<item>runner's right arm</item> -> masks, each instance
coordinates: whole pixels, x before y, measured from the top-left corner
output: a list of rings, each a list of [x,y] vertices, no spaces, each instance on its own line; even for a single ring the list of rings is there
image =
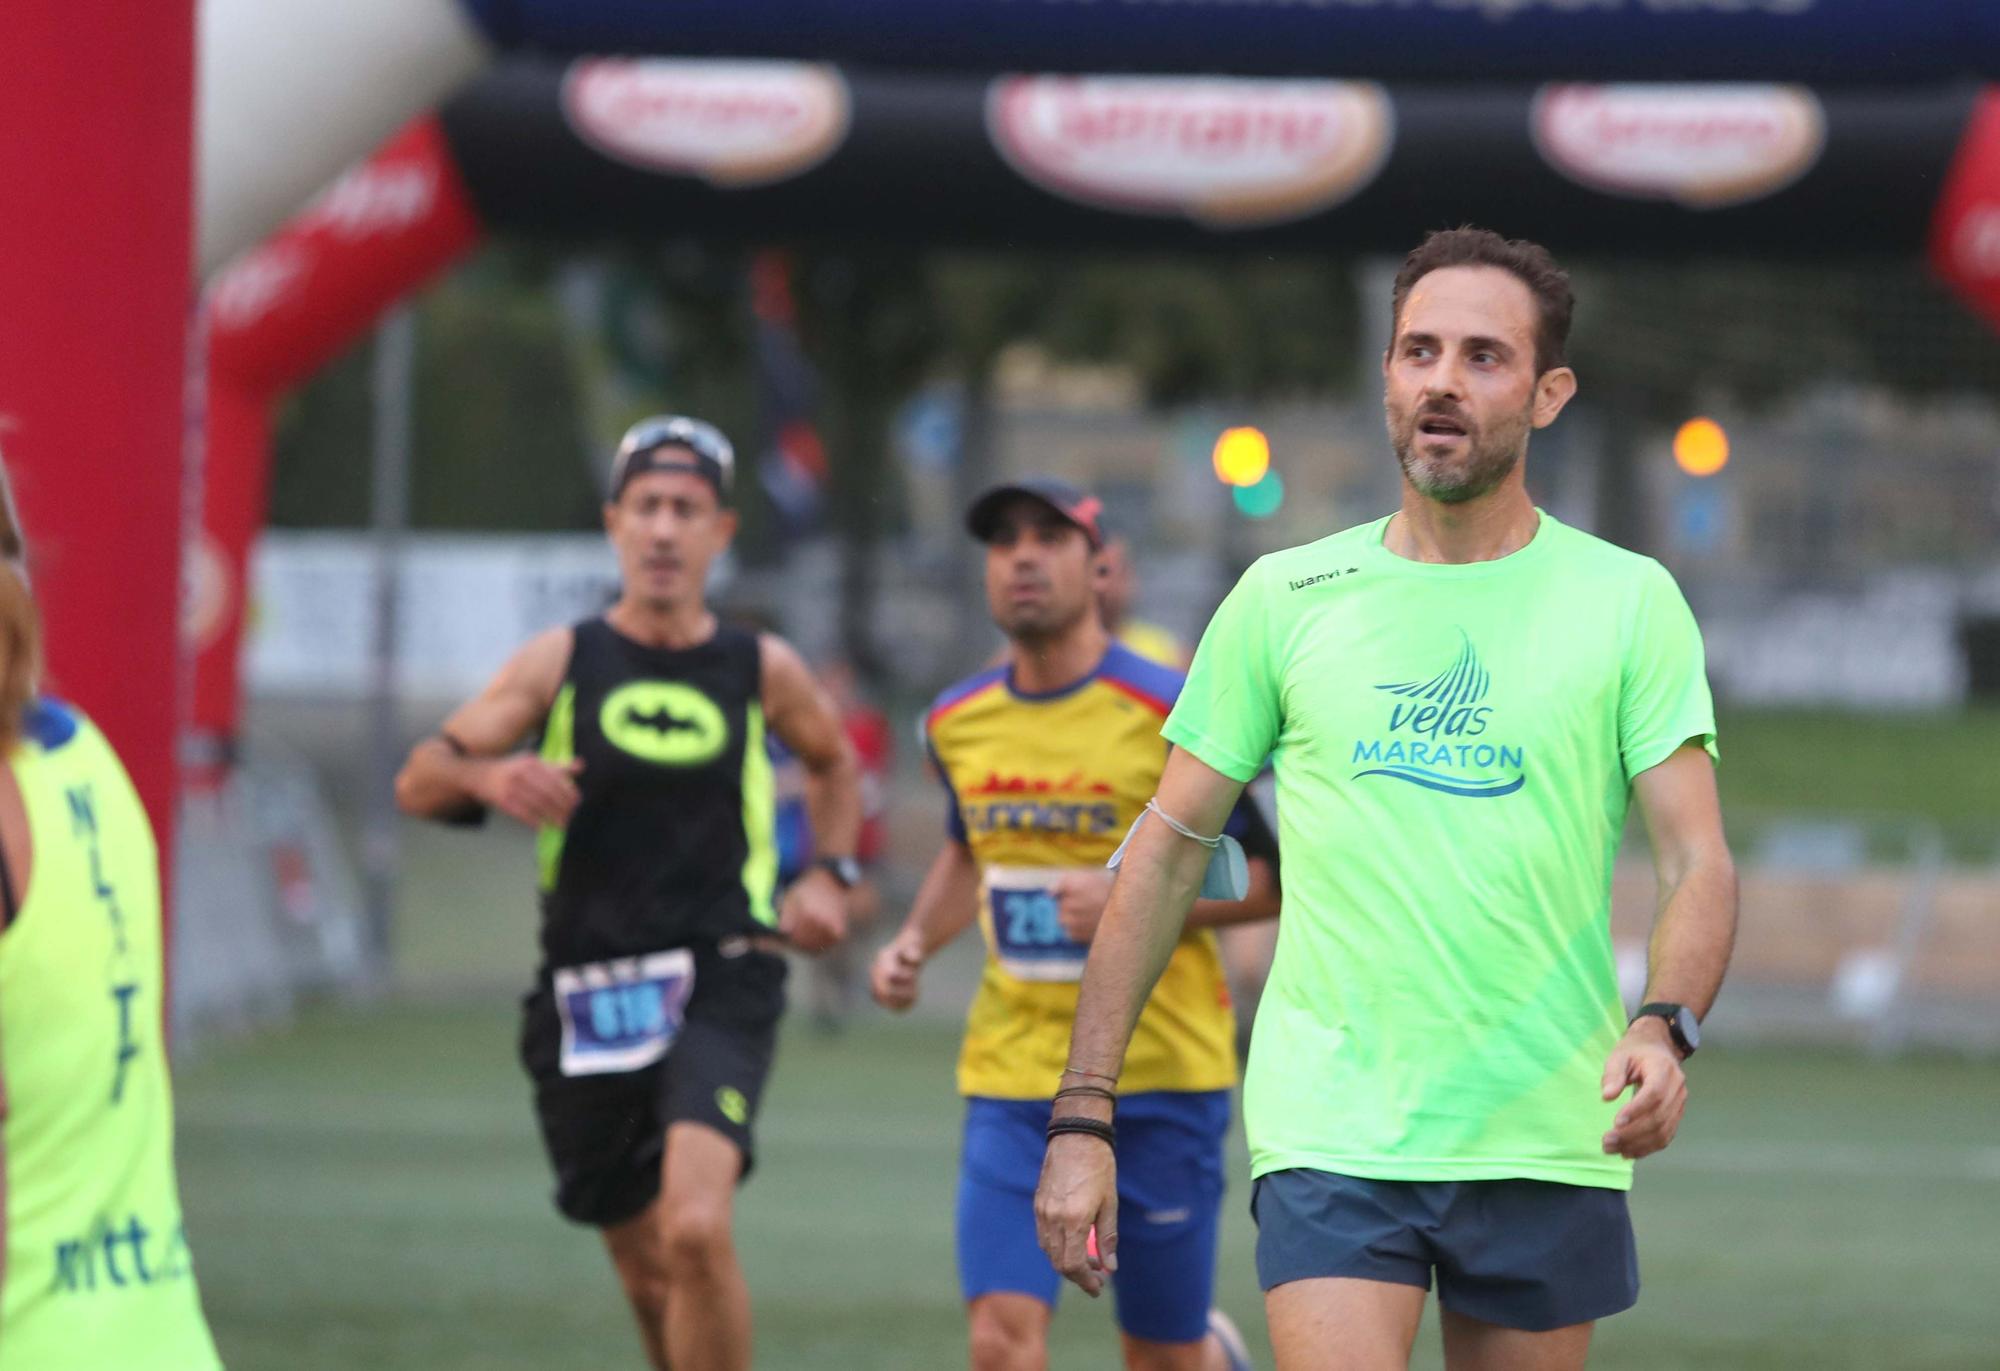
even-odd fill
[[[1147,823],[1135,830],[1090,950],[1080,987],[1063,1085],[1115,1086],[1137,1018],[1177,945],[1210,858],[1210,850],[1162,823]],[[1037,1231],[1042,1247],[1063,1276],[1094,1297],[1117,1265],[1117,1202],[1114,1152],[1097,1138],[1065,1134],[1050,1139],[1036,1198]],[[1197,833],[1215,833],[1225,825],[1245,784],[1214,770],[1188,751],[1176,748],[1170,755],[1155,795],[1160,809]],[[1061,1099],[1059,1113],[1112,1123],[1113,1101],[1085,1094]],[[1089,1234],[1096,1230],[1097,1252],[1090,1251]]]
[[[416,743],[395,783],[397,806],[409,815],[451,822],[478,816],[486,808],[496,809],[529,826],[565,825],[579,798],[574,778],[581,762],[557,766],[532,754],[514,752],[521,742],[545,722],[572,653],[572,631],[567,627],[548,630],[526,643],[477,696],[450,715],[437,734]]]
[[[900,1012],[916,1004],[920,969],[929,958],[964,932],[979,916],[979,867],[968,845],[955,839],[947,839],[924,879],[902,928],[878,953],[871,969],[871,993],[886,1008]]]

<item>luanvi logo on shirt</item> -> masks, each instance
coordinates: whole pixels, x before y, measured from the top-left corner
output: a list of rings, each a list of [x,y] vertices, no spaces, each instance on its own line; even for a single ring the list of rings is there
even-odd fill
[[[1377,685],[1375,689],[1393,696],[1384,737],[1354,742],[1353,764],[1372,764],[1351,778],[1388,777],[1447,794],[1475,798],[1492,798],[1513,794],[1525,785],[1523,749],[1495,741],[1487,737],[1496,709],[1484,703],[1492,682],[1467,634],[1459,628],[1460,652],[1448,668],[1426,679]]]
[[[639,760],[665,766],[697,766],[719,757],[728,741],[728,724],[719,706],[695,687],[676,682],[636,681],[617,689],[606,698],[599,715],[600,730],[609,743]]]
[[[1304,578],[1288,580],[1288,588],[1293,591],[1297,591],[1328,582],[1356,572],[1359,568],[1353,567],[1328,571]]]

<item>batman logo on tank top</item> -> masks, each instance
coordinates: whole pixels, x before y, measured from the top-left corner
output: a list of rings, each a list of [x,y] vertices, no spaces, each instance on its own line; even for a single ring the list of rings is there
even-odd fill
[[[730,741],[730,731],[722,707],[696,687],[680,682],[649,680],[631,682],[610,693],[599,713],[599,729],[608,743],[631,756],[662,766],[697,766],[717,758]]]

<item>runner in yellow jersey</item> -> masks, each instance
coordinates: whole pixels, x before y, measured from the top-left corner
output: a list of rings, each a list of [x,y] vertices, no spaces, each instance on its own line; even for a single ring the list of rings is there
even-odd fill
[[[943,692],[927,717],[926,741],[952,799],[947,838],[901,931],[876,959],[873,989],[882,1003],[901,1010],[915,1001],[920,966],[977,918],[988,945],[983,977],[970,1011],[957,1077],[968,1103],[957,1212],[959,1265],[975,1371],[1046,1366],[1046,1335],[1060,1280],[1036,1244],[1032,1199],[1049,1111],[1064,1065],[1081,968],[1110,883],[1104,865],[1153,792],[1169,751],[1159,732],[1182,678],[1109,641],[1093,596],[1099,537],[1096,500],[1057,481],[1031,480],[990,491],[971,507],[969,528],[987,546],[986,583],[992,616],[1009,638],[1007,661]],[[1200,906],[1143,1015],[1123,1067],[1118,1123],[1130,1220],[1114,1287],[1127,1367],[1152,1371],[1223,1371],[1248,1365],[1233,1329],[1210,1311],[1224,1135],[1236,1076],[1233,1015],[1211,924],[1275,913],[1267,866],[1262,860],[1251,900]],[[1249,849],[1269,855],[1273,843],[1246,833]]]
[[[17,1371],[208,1371],[220,1364],[201,1311],[178,1199],[173,1156],[173,1118],[162,1030],[163,947],[159,877],[153,831],[125,770],[99,730],[73,708],[33,697],[39,637],[10,506],[0,494],[0,791],[0,1366]]]

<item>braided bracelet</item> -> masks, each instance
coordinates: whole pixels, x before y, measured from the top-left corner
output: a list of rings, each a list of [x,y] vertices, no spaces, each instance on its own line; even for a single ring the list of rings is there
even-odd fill
[[[1058,1116],[1051,1119],[1047,1127],[1045,1137],[1050,1141],[1063,1134],[1085,1134],[1096,1138],[1115,1149],[1116,1130],[1112,1124],[1083,1116]]]
[[[1102,1087],[1083,1085],[1062,1087],[1053,1094],[1052,1100],[1061,1100],[1068,1097],[1082,1096],[1102,1099],[1112,1104],[1115,1108],[1118,1098],[1116,1092]]]

